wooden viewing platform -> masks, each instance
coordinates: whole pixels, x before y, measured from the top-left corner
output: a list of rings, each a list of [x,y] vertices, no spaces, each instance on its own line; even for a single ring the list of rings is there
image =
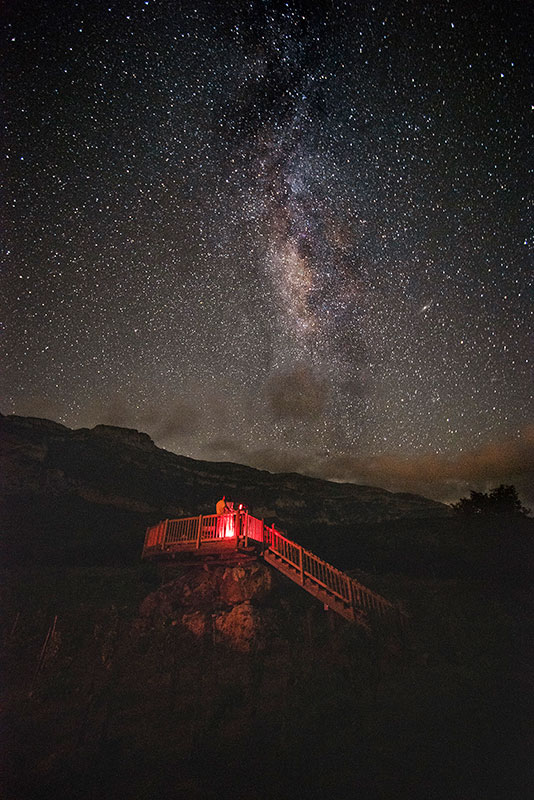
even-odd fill
[[[154,558],[194,552],[203,556],[234,551],[250,552],[251,547],[270,565],[299,585],[334,611],[350,621],[375,618],[402,628],[406,622],[406,616],[398,607],[306,549],[291,540],[272,526],[265,525],[263,520],[255,518],[246,511],[235,511],[230,513],[185,518],[163,521],[147,529],[143,550],[143,558]]]

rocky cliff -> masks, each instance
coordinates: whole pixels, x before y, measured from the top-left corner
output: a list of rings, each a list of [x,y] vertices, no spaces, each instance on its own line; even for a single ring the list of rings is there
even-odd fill
[[[263,651],[277,630],[276,618],[281,614],[280,593],[272,590],[281,585],[268,566],[256,560],[244,557],[241,564],[226,566],[207,565],[188,568],[180,577],[166,583],[156,591],[148,595],[142,602],[136,627],[137,632],[148,632],[168,626],[179,626],[188,631],[199,641],[208,635],[213,642],[221,643],[241,652]]]
[[[3,500],[4,536],[12,543],[8,546],[22,558],[25,545],[20,539],[34,539],[36,526],[43,530],[42,545],[54,530],[67,549],[73,547],[72,538],[81,540],[84,535],[101,536],[119,551],[140,552],[145,527],[161,519],[211,513],[221,493],[247,504],[255,516],[272,521],[297,539],[300,530],[312,524],[324,529],[381,522],[402,518],[437,518],[450,514],[448,507],[419,496],[392,492],[372,487],[332,483],[295,474],[274,474],[235,464],[197,461],[159,449],[147,435],[134,430],[99,425],[92,429],[71,430],[50,420],[5,416],[0,418],[0,495]]]

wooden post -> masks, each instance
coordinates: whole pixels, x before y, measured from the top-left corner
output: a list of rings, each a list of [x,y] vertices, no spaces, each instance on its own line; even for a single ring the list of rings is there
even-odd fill
[[[300,575],[300,579],[301,585],[304,585],[305,576],[304,575],[303,552],[303,550],[302,546],[299,546],[299,561]]]
[[[19,621],[20,615],[20,611],[18,611],[16,615],[16,617],[10,632],[10,639],[14,634],[16,629]]]
[[[145,536],[142,553],[142,558],[144,558],[148,544],[149,539],[148,535],[149,527],[146,528]]]
[[[164,523],[163,534],[160,549],[165,549],[165,547],[167,536],[167,532],[169,520],[167,518]]]
[[[201,514],[198,518],[197,536],[196,541],[196,548],[198,549],[200,548],[201,540],[202,521],[202,517]]]
[[[46,657],[46,652],[49,644],[55,634],[57,619],[57,614],[54,618],[53,624],[49,627],[48,632],[41,649],[36,669],[34,673],[28,697],[32,697],[35,681],[44,664]]]
[[[354,610],[355,605],[354,603],[354,599],[352,581],[350,577],[348,579],[348,588],[349,602],[352,609]]]
[[[265,530],[264,519],[263,517],[261,521],[262,529],[262,554],[264,553],[266,548],[265,545]]]
[[[245,533],[245,548],[249,547],[248,546],[248,523],[249,525],[248,516],[248,512],[247,510],[243,516],[239,518],[244,519]]]

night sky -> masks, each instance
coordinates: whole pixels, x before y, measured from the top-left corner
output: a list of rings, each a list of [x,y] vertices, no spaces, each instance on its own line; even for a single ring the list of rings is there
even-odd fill
[[[73,427],[113,424],[146,430],[160,447],[197,458],[235,461],[273,470],[292,470],[452,500],[467,489],[514,481],[526,501],[534,481],[534,283],[530,248],[528,128],[533,115],[528,56],[528,2],[407,2],[312,2],[154,0],[33,2],[6,0],[2,4],[3,199],[2,288],[2,412],[47,417]]]

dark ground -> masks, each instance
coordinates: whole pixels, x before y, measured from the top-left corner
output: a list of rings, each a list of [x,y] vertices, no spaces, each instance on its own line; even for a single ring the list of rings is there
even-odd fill
[[[396,572],[368,572],[366,582],[388,597],[402,601],[411,617],[411,630],[403,642],[376,634],[371,636],[329,613],[295,586],[277,577],[271,597],[257,605],[262,616],[271,620],[272,631],[266,647],[238,653],[208,635],[199,639],[167,618],[148,629],[139,627],[138,607],[144,597],[159,586],[162,572],[153,565],[75,567],[58,565],[16,567],[4,573],[3,604],[4,678],[2,736],[7,752],[4,796],[13,800],[77,798],[241,798],[256,800],[338,797],[494,800],[528,797],[532,776],[531,596],[526,577],[525,553],[532,548],[532,532],[509,530],[507,543],[499,542],[503,530],[486,530],[486,551],[481,548],[480,522],[469,532],[444,534],[439,575],[434,568],[441,542],[437,530],[430,534],[428,565],[417,559]],[[48,629],[57,613],[57,633],[37,676],[39,654]],[[380,563],[379,551],[389,551],[375,530],[374,551],[361,555]],[[481,549],[486,553],[477,574],[466,575]]]

